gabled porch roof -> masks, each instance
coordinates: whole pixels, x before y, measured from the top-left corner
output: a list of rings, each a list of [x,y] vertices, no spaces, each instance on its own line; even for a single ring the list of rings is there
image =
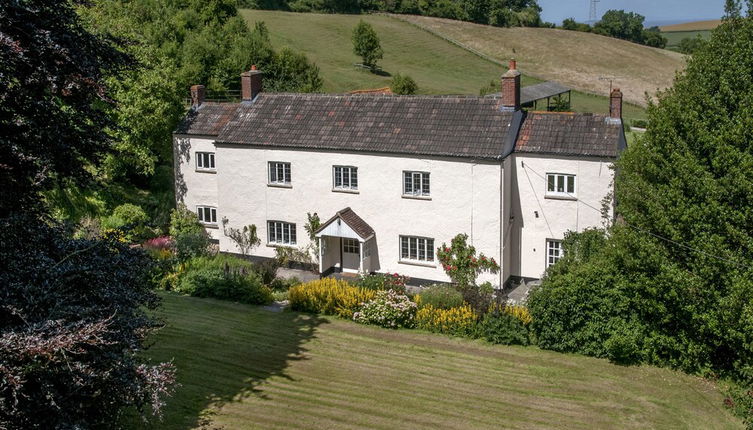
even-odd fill
[[[364,242],[370,239],[375,234],[373,229],[349,207],[339,211],[331,218],[322,224],[320,228],[315,233],[316,237],[328,236],[352,238]]]

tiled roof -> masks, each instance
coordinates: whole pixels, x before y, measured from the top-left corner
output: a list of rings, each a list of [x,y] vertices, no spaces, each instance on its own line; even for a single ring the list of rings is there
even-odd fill
[[[608,157],[616,158],[625,144],[622,124],[613,122],[605,115],[539,112],[529,112],[520,131],[514,151],[526,153],[542,153],[560,155]]]
[[[390,87],[384,87],[380,88],[372,89],[368,89],[354,90],[347,93],[349,94],[375,94],[392,95],[393,93]]]
[[[315,232],[317,233],[325,229],[330,224],[339,218],[344,222],[357,234],[363,239],[367,239],[375,233],[372,227],[370,226],[349,207],[337,212],[332,218],[321,224],[321,227]]]
[[[181,134],[206,135],[217,136],[222,129],[232,117],[239,105],[236,103],[217,103],[205,102],[197,108],[191,108],[176,129],[174,133]]]
[[[233,117],[216,138],[218,143],[250,144],[261,146],[333,150],[381,152],[385,153],[482,158],[497,158],[501,155],[513,113],[500,111],[500,100],[495,98],[450,96],[446,97],[416,96],[291,94],[261,93],[252,103],[242,103]]]

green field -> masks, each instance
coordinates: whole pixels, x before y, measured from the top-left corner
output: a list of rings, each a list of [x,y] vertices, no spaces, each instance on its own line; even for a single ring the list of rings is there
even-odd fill
[[[693,30],[691,31],[682,31],[662,32],[662,35],[667,38],[668,42],[667,45],[667,49],[670,49],[678,47],[681,41],[686,38],[694,38],[700,35],[707,40],[710,36],[711,32],[710,30]]]
[[[723,408],[721,394],[707,381],[669,370],[650,367],[620,367],[598,359],[554,353],[533,348],[491,346],[484,343],[413,331],[392,331],[341,320],[288,312],[275,313],[262,308],[166,293],[160,314],[167,326],[151,339],[155,342],[147,354],[156,360],[174,360],[180,387],[167,404],[165,420],[152,428],[181,429],[201,427],[234,429],[255,428],[383,428],[706,428],[741,428],[740,424]],[[132,426],[142,428],[141,421]]]
[[[259,21],[265,22],[270,31],[273,44],[278,47],[287,46],[303,52],[320,67],[325,92],[336,93],[389,86],[392,74],[399,73],[410,75],[418,84],[420,94],[455,94],[478,95],[481,88],[498,79],[505,70],[499,65],[478,56],[414,26],[407,22],[383,15],[302,14],[276,11],[242,10],[242,14],[250,24]],[[385,56],[379,63],[386,74],[378,75],[354,65],[361,60],[352,53],[351,31],[361,18],[374,27],[380,37]],[[608,112],[608,101],[606,97],[597,96],[575,91],[572,96],[572,107],[574,111],[604,113]],[[629,120],[635,118],[645,118],[645,112],[640,106],[625,104],[624,117]],[[542,81],[524,74],[523,85],[530,85]]]

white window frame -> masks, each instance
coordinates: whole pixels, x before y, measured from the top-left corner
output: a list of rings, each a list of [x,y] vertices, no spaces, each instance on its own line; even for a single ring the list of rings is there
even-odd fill
[[[402,181],[403,193],[404,196],[413,196],[428,197],[431,195],[430,191],[431,187],[430,182],[431,181],[430,172],[418,171],[403,171]]]
[[[215,160],[215,152],[200,151],[195,152],[196,164],[196,171],[216,171]]]
[[[268,164],[268,185],[280,186],[284,186],[288,187],[292,186],[291,175],[292,177],[292,168],[290,162],[274,161],[270,161]]]
[[[434,239],[426,237],[417,236],[399,235],[399,251],[400,261],[405,262],[425,264],[433,264],[435,260]]]
[[[333,190],[358,191],[358,168],[354,166],[334,165],[333,168]],[[340,182],[338,185],[338,174],[339,173]],[[345,180],[347,175],[347,181]]]
[[[197,211],[196,212],[199,220],[201,224],[208,225],[217,225],[217,212],[216,207],[212,206],[204,205],[197,205],[196,207]],[[205,219],[208,211],[209,215],[209,220]]]
[[[572,174],[558,173],[547,173],[546,178],[546,196],[573,198],[577,198],[577,180],[576,175]]]
[[[564,256],[564,250],[562,246],[562,240],[554,239],[546,239],[546,267],[548,268],[552,266]]]
[[[267,220],[267,244],[274,246],[295,246],[297,242],[296,224],[277,220]]]
[[[343,238],[343,252],[351,254],[360,254],[360,244],[357,239]]]

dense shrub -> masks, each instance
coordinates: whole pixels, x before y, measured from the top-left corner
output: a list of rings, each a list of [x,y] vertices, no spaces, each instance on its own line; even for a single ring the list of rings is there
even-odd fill
[[[193,212],[187,209],[184,205],[181,205],[171,212],[169,232],[174,242],[177,257],[179,261],[186,261],[192,258],[205,256],[209,255],[210,239],[205,229],[198,220],[198,216]]]
[[[147,226],[148,218],[146,212],[139,206],[127,203],[116,207],[110,216],[105,217],[101,219],[101,228],[104,230],[123,230],[125,239],[130,242],[145,240],[154,235],[154,231]]]
[[[477,326],[478,316],[469,305],[465,305],[449,309],[439,309],[429,305],[419,309],[416,314],[416,327],[433,332],[466,337],[475,337],[477,332]]]
[[[509,313],[503,311],[487,312],[479,325],[479,335],[491,343],[507,345],[526,345],[530,344],[528,331],[524,324],[517,318]]]
[[[261,277],[262,281],[265,285],[270,285],[274,282],[277,277],[276,273],[279,267],[279,263],[273,259],[265,260],[261,262],[254,265],[254,271]]]
[[[95,240],[72,240],[63,229],[29,217],[0,219],[0,286],[0,374],[0,429],[61,429],[108,428],[118,421],[125,407],[159,411],[174,379],[174,367],[170,364],[148,365],[137,352],[144,349],[146,336],[159,324],[151,316],[159,301],[150,282],[150,259],[143,251],[106,236]]]
[[[265,304],[272,301],[271,290],[264,285],[259,275],[254,272],[252,263],[233,256],[220,254],[214,257],[198,257],[187,262],[184,269],[179,278],[176,289],[180,292],[197,297],[209,297],[251,304]]]
[[[420,294],[415,297],[416,302],[420,307],[431,306],[437,309],[449,309],[457,307],[461,307],[464,303],[463,296],[454,286],[446,284],[436,284],[423,289]]]
[[[415,317],[417,305],[406,296],[392,290],[386,291],[378,291],[375,298],[361,306],[361,309],[353,314],[353,319],[360,323],[377,325],[388,328],[411,327],[415,326]]]
[[[345,281],[327,278],[294,286],[290,289],[288,294],[292,310],[333,315],[337,315],[344,318],[351,319],[354,313],[358,311],[362,304],[373,299],[377,295],[375,291],[354,286]]]
[[[374,273],[376,274],[360,275],[354,284],[359,287],[376,291],[387,290],[393,290],[398,292],[405,293],[406,289],[406,284],[410,278],[406,276],[395,273],[388,274],[384,274]]]
[[[416,94],[418,90],[418,86],[414,79],[407,75],[403,75],[398,73],[393,76],[391,81],[390,88],[393,93],[399,95],[412,95]]]

